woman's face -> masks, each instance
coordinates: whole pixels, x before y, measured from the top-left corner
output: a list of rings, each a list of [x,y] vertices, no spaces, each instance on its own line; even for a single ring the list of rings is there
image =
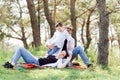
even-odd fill
[[[64,58],[66,55],[66,51],[60,51],[62,52],[58,53],[58,57],[60,58]]]

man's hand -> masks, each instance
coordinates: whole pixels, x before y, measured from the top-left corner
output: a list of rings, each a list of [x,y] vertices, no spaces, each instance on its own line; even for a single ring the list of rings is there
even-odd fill
[[[68,50],[72,50],[72,49],[70,41],[68,41]]]

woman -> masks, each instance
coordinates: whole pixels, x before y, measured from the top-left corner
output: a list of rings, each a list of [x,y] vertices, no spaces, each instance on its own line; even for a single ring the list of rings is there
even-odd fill
[[[31,63],[34,64],[41,66],[49,66],[53,67],[62,68],[66,67],[67,63],[69,62],[71,58],[70,58],[68,55],[66,60],[63,64],[62,62],[62,58],[66,57],[67,54],[66,51],[62,51],[56,55],[55,56],[53,55],[49,55],[45,58],[38,58],[34,56],[28,51],[24,48],[21,47],[19,48],[18,49],[13,56],[10,61],[5,63],[3,66],[6,68],[12,68],[17,64],[18,60],[22,57],[27,64]],[[48,64],[50,65],[47,65]]]

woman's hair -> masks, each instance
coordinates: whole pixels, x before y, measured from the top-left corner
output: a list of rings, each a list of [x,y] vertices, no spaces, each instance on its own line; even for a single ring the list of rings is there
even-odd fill
[[[66,56],[63,58],[67,58],[69,55],[66,49]]]
[[[60,22],[56,24],[56,27],[60,26],[61,28],[63,26],[61,22]]]
[[[67,52],[66,53],[66,56],[63,58],[67,58],[69,55],[67,49],[67,39],[65,39],[64,44],[62,50],[63,51]]]

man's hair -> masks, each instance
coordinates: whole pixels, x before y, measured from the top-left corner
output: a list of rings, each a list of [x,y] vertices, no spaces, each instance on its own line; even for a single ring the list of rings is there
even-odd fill
[[[69,23],[66,27],[67,28],[71,28],[69,29],[73,30],[73,26],[70,24]]]
[[[56,27],[60,26],[61,28],[63,26],[61,22],[60,22],[56,24]]]

